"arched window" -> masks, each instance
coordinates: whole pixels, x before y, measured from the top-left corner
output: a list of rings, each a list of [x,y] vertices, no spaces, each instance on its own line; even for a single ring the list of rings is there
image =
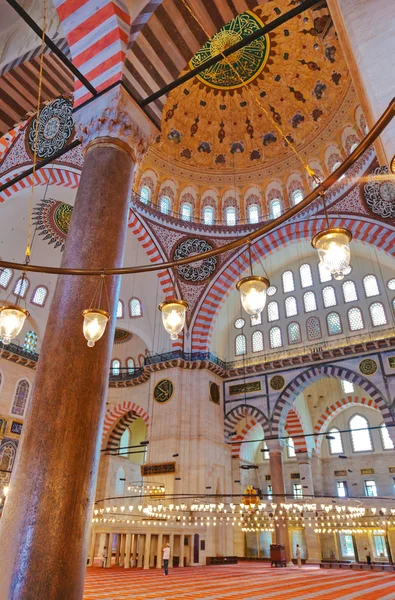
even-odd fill
[[[121,364],[119,360],[117,359],[113,359],[111,363],[111,374],[115,376],[121,375],[120,374]]]
[[[235,226],[236,224],[236,208],[232,206],[230,206],[226,208],[225,215],[226,225],[229,226]]]
[[[214,208],[210,206],[205,206],[203,212],[203,218],[204,224],[209,225],[213,225],[214,223]]]
[[[45,303],[48,295],[48,289],[44,286],[38,286],[34,291],[31,300],[32,304],[34,304],[40,306],[44,306]]]
[[[363,278],[363,283],[366,297],[370,297],[375,296],[380,294],[379,288],[378,287],[377,278],[373,275],[368,275]]]
[[[142,316],[142,309],[141,302],[136,298],[132,298],[130,301],[130,316],[133,317],[138,317]]]
[[[304,309],[306,313],[311,312],[317,310],[317,306],[316,299],[314,292],[310,291],[308,292],[307,292],[303,295]]]
[[[130,443],[130,432],[128,428],[126,428],[123,433],[120,439],[119,446],[119,454],[120,456],[124,455],[128,455]]]
[[[123,302],[120,300],[118,300],[117,308],[117,312],[116,317],[119,318],[123,318],[124,316],[124,309]]]
[[[125,471],[123,467],[119,467],[116,473],[115,494],[117,496],[124,496],[125,482],[126,477],[125,475]]]
[[[336,297],[335,290],[332,286],[327,286],[322,289],[322,294],[324,306],[326,308],[332,307],[337,305],[337,301]]]
[[[288,458],[292,458],[296,457],[294,442],[292,438],[293,437],[289,437],[286,442],[287,443],[288,457]]]
[[[342,327],[340,317],[337,312],[332,312],[327,315],[327,323],[328,331],[329,335],[334,335],[342,333]]]
[[[164,214],[168,214],[170,209],[170,201],[168,197],[164,196],[162,196],[160,200],[160,212]]]
[[[268,322],[279,320],[279,309],[277,301],[273,301],[268,304],[267,309]]]
[[[357,414],[350,419],[349,424],[349,428],[351,431],[351,439],[354,453],[355,452],[371,451],[373,449],[371,437],[370,432],[368,428],[369,424],[366,418],[361,415]]]
[[[147,186],[142,186],[140,192],[140,201],[145,204],[149,204],[148,203],[150,200],[151,191],[150,190]]]
[[[311,341],[319,339],[322,337],[321,330],[320,322],[318,318],[316,317],[310,317],[307,321],[306,323],[307,335],[309,341]]]
[[[184,202],[181,206],[181,219],[184,221],[191,221],[192,217],[192,206],[190,203]]]
[[[342,286],[343,295],[345,303],[351,302],[353,301],[357,301],[358,299],[356,287],[354,282],[349,280],[343,283]]]
[[[133,358],[128,358],[127,361],[127,370],[129,375],[133,374],[135,369],[135,363]]]
[[[246,339],[245,335],[241,334],[240,333],[237,337],[236,335],[235,344],[235,352],[236,356],[242,355],[246,354]]]
[[[268,296],[272,296],[276,294],[277,290],[276,286],[273,286],[273,285],[268,288],[267,293]]]
[[[299,323],[295,322],[293,322],[288,325],[288,338],[289,344],[293,344],[300,343],[301,341],[301,333]]]
[[[252,335],[252,351],[254,352],[258,352],[263,351],[264,347],[263,342],[263,333],[260,331],[255,331]]]
[[[339,429],[335,427],[331,427],[333,428],[329,429],[326,436],[329,441],[329,448],[330,454],[343,454],[343,448],[342,437]]]
[[[270,214],[270,218],[273,219],[277,218],[282,214],[282,210],[281,203],[280,199],[272,199],[270,203],[270,209],[269,207]]]
[[[318,265],[319,274],[320,282],[324,283],[328,282],[332,280],[332,275],[322,262],[319,262]]]
[[[15,459],[16,453],[17,442],[12,441],[5,442],[1,445],[0,454],[0,471],[1,479],[2,483],[7,483],[9,482]]]
[[[349,325],[351,331],[355,331],[360,330],[364,328],[362,313],[360,309],[356,307],[353,307],[347,312]]]
[[[306,288],[312,286],[313,282],[311,268],[309,264],[303,264],[302,266],[301,264],[299,271],[300,275],[300,279],[302,288]]]
[[[5,269],[0,269],[0,287],[6,290],[13,276],[13,272],[11,269],[7,268]]]
[[[243,328],[245,324],[245,320],[241,318],[237,318],[234,324],[235,328],[240,329],[242,329]]]
[[[35,331],[28,331],[26,334],[23,346],[23,349],[28,352],[34,353],[36,349],[36,346],[38,337]]]
[[[301,189],[296,189],[298,190],[293,191],[291,195],[292,204],[295,205],[299,204],[303,199],[303,193]]]
[[[393,450],[394,448],[394,444],[388,432],[388,431],[387,427],[385,423],[382,423],[380,427],[380,431],[384,450]]]
[[[286,293],[291,292],[295,290],[294,279],[292,271],[287,271],[282,274],[282,278],[283,292]]]
[[[394,289],[395,291],[395,279],[392,279],[388,281],[387,285],[389,289],[393,291]],[[0,277],[0,283],[1,281],[1,275]]]
[[[287,317],[289,317],[297,315],[298,313],[296,298],[292,296],[290,296],[285,299],[285,312]]]
[[[30,385],[28,381],[23,379],[18,382],[15,392],[12,406],[11,410],[11,414],[20,415],[18,416],[23,416],[28,398],[30,390]]]
[[[14,295],[24,298],[28,289],[29,285],[29,280],[25,277],[21,278],[19,278],[16,282],[14,289]]]
[[[374,327],[383,325],[387,324],[387,320],[383,304],[379,303],[380,302],[375,302],[370,305],[369,310],[371,318],[372,324]]]
[[[277,348],[282,347],[282,338],[281,331],[279,327],[272,327],[270,330],[269,334],[270,342],[270,347],[273,348]]]
[[[259,222],[259,210],[258,205],[254,204],[253,204],[248,207],[248,220],[250,224],[255,224]]]

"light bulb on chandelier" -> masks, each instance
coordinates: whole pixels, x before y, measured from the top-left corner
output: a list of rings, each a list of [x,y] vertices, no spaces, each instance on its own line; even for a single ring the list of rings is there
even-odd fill
[[[185,324],[186,312],[188,308],[188,304],[183,300],[171,299],[161,303],[158,307],[162,314],[162,320],[165,330],[169,333],[172,340],[177,340],[178,336],[181,332]]]

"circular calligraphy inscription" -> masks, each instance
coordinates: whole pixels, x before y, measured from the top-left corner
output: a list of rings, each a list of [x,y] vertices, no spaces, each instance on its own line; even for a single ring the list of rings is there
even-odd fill
[[[167,379],[163,379],[157,383],[154,389],[153,395],[155,401],[162,404],[167,402],[172,398],[174,391],[174,386],[171,381]]]
[[[177,267],[178,275],[184,280],[190,283],[200,283],[210,278],[215,271],[218,263],[217,257],[210,257],[199,261]],[[177,246],[174,252],[173,260],[179,260],[183,258],[200,254],[211,250],[214,248],[210,243],[203,239],[195,238],[187,238],[180,242]]]
[[[218,405],[220,404],[220,391],[219,387],[216,383],[212,382],[211,381],[209,385],[210,395],[210,401]]]
[[[57,152],[65,147],[72,137],[74,129],[74,125],[72,109],[72,102],[68,99],[61,97],[42,107],[39,113],[38,118],[37,147],[37,159],[42,160],[50,158]],[[36,140],[37,116],[34,116],[29,123],[25,138],[27,151],[33,158]]]
[[[359,369],[362,374],[369,376],[375,374],[378,368],[377,363],[372,359],[363,359],[359,365]]]
[[[395,218],[395,186],[392,180],[393,179],[391,175],[389,175],[387,167],[379,167],[374,170],[373,174],[369,176],[368,181],[364,186],[364,199],[369,209],[375,214],[383,218]]]
[[[275,376],[270,379],[270,385],[273,390],[279,390],[283,388],[285,384],[285,380],[283,376],[279,375]]]

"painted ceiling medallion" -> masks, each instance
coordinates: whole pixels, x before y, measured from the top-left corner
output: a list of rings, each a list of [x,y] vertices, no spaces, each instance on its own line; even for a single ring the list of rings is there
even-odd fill
[[[372,212],[383,218],[395,218],[395,186],[390,175],[387,167],[379,167],[374,170],[373,174],[369,177],[369,181],[364,186],[364,195],[366,203]]]
[[[114,343],[116,344],[120,344],[124,343],[128,341],[133,337],[132,333],[123,329],[117,328],[116,328],[114,336]]]
[[[67,235],[73,208],[70,204],[60,202],[53,199],[45,199],[38,203],[33,212],[33,221],[37,231],[40,236],[44,236],[44,241],[48,241],[49,245],[54,244],[54,248],[60,248],[60,252],[64,250],[64,245]]]
[[[269,56],[270,44],[269,36],[266,35],[258,39],[202,72],[197,77],[200,81],[213,88],[227,90],[239,88],[243,85],[242,81],[248,83],[257,77],[264,67]],[[191,69],[198,67],[208,60],[234,45],[264,26],[260,18],[249,10],[238,15],[231,21],[225,25],[194,55],[189,64]]]
[[[38,124],[37,157],[39,161],[50,158],[57,152],[66,146],[72,137],[74,130],[74,124],[72,110],[72,101],[66,98],[61,97],[48,104],[43,106],[39,113]],[[35,115],[29,123],[26,135],[26,145],[28,153],[33,157],[36,137],[36,123],[37,119]]]
[[[218,262],[217,257],[211,257],[206,259],[197,261],[193,263],[188,264],[177,267],[179,277],[185,281],[192,283],[200,283],[210,278],[216,270]],[[174,260],[178,260],[212,250],[213,246],[204,239],[194,238],[187,238],[180,242],[176,247],[173,257]]]

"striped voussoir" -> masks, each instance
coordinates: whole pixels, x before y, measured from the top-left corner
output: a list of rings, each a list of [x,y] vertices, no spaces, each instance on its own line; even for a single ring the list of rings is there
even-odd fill
[[[232,441],[232,456],[239,457],[241,442],[250,429],[258,423],[260,423],[263,429],[265,435],[270,435],[267,419],[263,412],[254,406],[246,405],[241,405],[233,409],[225,416],[224,425],[225,442],[229,442],[230,438]],[[233,433],[235,430],[239,421],[246,417],[251,417],[250,423],[245,426],[240,434]]]
[[[299,415],[294,407],[293,409],[290,409],[287,416],[285,428],[288,435],[293,439],[295,450],[299,452],[307,452],[306,438],[304,436],[304,429]]]
[[[106,448],[114,450],[119,448],[122,435],[127,428],[132,425],[132,424],[139,416],[136,412],[130,411],[120,419],[110,434],[107,443]]]
[[[312,383],[324,377],[330,377],[351,382],[365,390],[365,391],[380,410],[386,422],[393,422],[393,417],[390,411],[389,406],[381,393],[373,383],[361,375],[344,367],[337,365],[323,365],[313,367],[301,373],[287,385],[277,401],[273,412],[272,421],[272,429],[273,435],[282,435],[285,425],[288,412],[292,407],[292,403],[299,394]]]
[[[51,185],[74,188],[78,187],[80,179],[80,174],[73,171],[69,171],[66,167],[59,168],[53,165],[53,168],[43,168],[36,172],[34,176],[34,186],[40,185],[44,186]],[[18,192],[32,186],[33,180],[33,175],[30,175],[11,186],[0,194],[0,202],[2,202]],[[5,183],[14,177],[5,177],[0,183]]]
[[[139,417],[143,419],[148,426],[149,419],[148,415],[144,409],[135,403],[129,401],[125,401],[109,409],[106,414],[104,420],[104,424],[102,438],[102,442],[110,431],[109,439],[112,443],[107,443],[108,447],[119,447],[119,440],[123,432],[129,424]],[[118,439],[118,445],[114,446],[113,441],[116,445]],[[122,426],[120,425],[122,421]],[[112,437],[114,433],[114,438]]]
[[[192,352],[209,351],[210,347],[212,334],[216,318],[228,295],[234,287],[237,281],[249,267],[248,250],[242,250],[239,255],[231,258],[227,267],[212,281],[193,324],[192,333]],[[275,230],[257,241],[252,248],[256,259],[264,258],[278,248],[283,248],[292,243],[304,239],[310,239],[319,231],[325,228],[325,223],[321,216],[307,221],[289,223]],[[343,227],[351,229],[353,233],[353,238],[380,248],[391,255],[395,255],[395,232],[381,223],[379,224],[366,218],[357,218],[354,214],[352,219],[344,217],[331,219],[334,227]]]
[[[321,434],[328,428],[330,421],[334,419],[339,413],[353,405],[364,405],[379,410],[380,409],[376,402],[370,398],[359,397],[350,395],[339,400],[327,407],[324,413],[320,417],[314,427],[314,433]],[[322,443],[323,437],[324,436],[320,435],[316,437],[316,447],[318,452],[320,451]],[[391,418],[390,422],[393,422]]]

